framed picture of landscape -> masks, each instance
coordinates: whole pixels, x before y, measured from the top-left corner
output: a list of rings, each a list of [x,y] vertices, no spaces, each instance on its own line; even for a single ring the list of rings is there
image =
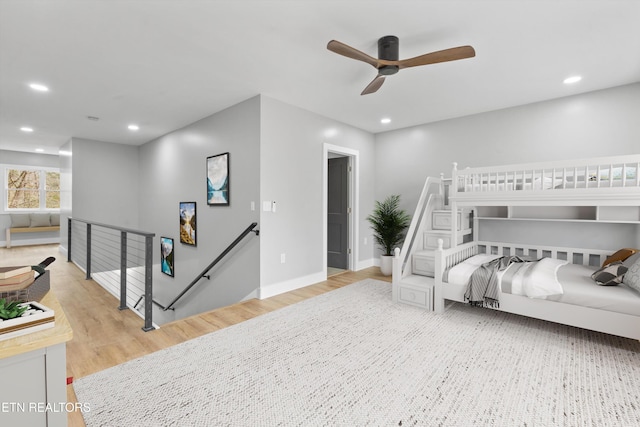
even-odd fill
[[[230,204],[229,179],[229,152],[221,154],[207,157],[207,204],[210,205],[227,206]]]
[[[196,229],[196,202],[180,202],[179,206],[180,226],[180,242],[186,244],[196,246],[196,238],[197,234]]]
[[[174,242],[172,238],[165,237],[161,237],[161,246],[160,250],[161,258],[161,269],[162,273],[166,274],[174,278]]]

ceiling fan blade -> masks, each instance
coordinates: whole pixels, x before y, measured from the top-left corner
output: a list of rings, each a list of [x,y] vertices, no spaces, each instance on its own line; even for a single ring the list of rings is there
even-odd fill
[[[335,40],[331,40],[327,45],[327,49],[333,52],[341,55],[346,57],[362,61],[367,63],[377,68],[379,64],[378,60],[360,51],[341,42]]]
[[[400,69],[411,67],[431,64],[451,61],[473,57],[475,56],[475,51],[473,47],[469,46],[462,46],[458,47],[447,49],[426,54],[412,58],[396,61]]]
[[[361,95],[364,95],[376,92],[382,85],[384,83],[385,77],[384,75],[378,74],[374,79],[373,81],[369,83],[366,88],[362,91]]]

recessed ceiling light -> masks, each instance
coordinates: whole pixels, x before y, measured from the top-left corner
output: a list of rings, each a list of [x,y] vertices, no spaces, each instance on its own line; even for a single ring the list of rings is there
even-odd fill
[[[128,127],[129,130],[135,131],[139,130],[139,126],[134,124],[130,124]]]
[[[35,151],[41,153],[45,151],[43,148],[36,148]]]
[[[582,78],[581,76],[577,75],[576,76],[572,76],[567,78],[562,82],[565,84],[571,84],[579,82]]]
[[[34,130],[33,128],[27,127],[21,127],[20,130],[24,132],[33,132]]]
[[[380,123],[384,124],[388,124],[392,121],[391,120],[390,118],[382,118],[380,121]]]
[[[29,84],[29,87],[34,90],[38,91],[47,92],[49,91],[49,88],[46,86],[41,84],[35,83],[31,83],[33,84]]]
[[[73,152],[64,150],[59,150],[58,154],[64,156],[71,156]]]
[[[337,135],[338,134],[338,130],[335,128],[329,128],[324,131],[324,136],[327,138],[331,138]]]

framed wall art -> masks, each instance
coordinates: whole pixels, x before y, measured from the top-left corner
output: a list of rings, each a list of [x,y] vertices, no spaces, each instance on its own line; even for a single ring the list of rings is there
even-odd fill
[[[179,206],[180,224],[180,242],[186,244],[196,246],[196,234],[196,202],[180,202]]]
[[[207,157],[207,204],[210,205],[227,206],[230,204],[229,177],[229,152],[213,156]]]
[[[162,273],[166,274],[174,278],[174,239],[166,237],[161,237],[161,246],[160,250],[161,258],[161,269]]]

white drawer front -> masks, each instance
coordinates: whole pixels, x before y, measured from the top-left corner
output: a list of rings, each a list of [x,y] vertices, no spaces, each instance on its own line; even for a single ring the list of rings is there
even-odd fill
[[[425,232],[424,235],[424,248],[438,248],[438,239],[443,239],[443,248],[447,249],[451,247],[451,235],[441,233]],[[460,245],[463,241],[464,236],[462,234],[458,233],[457,240]]]
[[[451,212],[447,211],[434,211],[432,218],[432,228],[438,230],[450,230],[452,226],[451,222]],[[460,230],[468,227],[469,218],[469,214],[467,213],[463,216],[461,212],[457,212],[457,229]]]
[[[413,260],[413,273],[415,274],[429,276],[433,277],[435,270],[435,262],[434,257],[420,256],[414,255]]]
[[[433,212],[433,228],[436,229],[448,230],[451,229],[451,217],[450,213],[444,212]]]
[[[400,287],[399,292],[399,300],[404,303],[421,307],[426,309],[430,311],[432,310],[432,306],[431,289],[424,290],[416,290],[418,289]]]
[[[424,238],[424,246],[431,248],[438,248],[438,239],[443,239],[443,248],[446,249],[451,247],[451,237],[439,234],[425,233]]]

